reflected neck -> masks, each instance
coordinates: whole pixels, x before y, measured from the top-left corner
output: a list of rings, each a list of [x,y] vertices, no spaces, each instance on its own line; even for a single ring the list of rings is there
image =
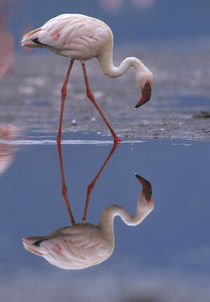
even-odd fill
[[[145,200],[145,196],[141,193],[138,199],[136,214],[132,217],[127,210],[122,207],[116,205],[112,205],[106,208],[102,214],[100,220],[98,227],[100,228],[105,235],[106,236],[110,239],[114,240],[114,219],[116,216],[120,216],[120,217],[124,222],[125,223],[130,226],[135,226],[142,222],[148,214],[152,211],[154,207],[154,203],[152,198],[149,202]]]

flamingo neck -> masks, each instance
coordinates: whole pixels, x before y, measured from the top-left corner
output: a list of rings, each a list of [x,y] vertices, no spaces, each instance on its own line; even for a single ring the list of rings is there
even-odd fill
[[[148,201],[145,205],[145,196],[141,193],[138,199],[136,213],[134,216],[130,215],[130,214],[127,210],[122,207],[116,205],[112,205],[106,208],[103,212],[100,219],[99,226],[104,234],[111,239],[111,236],[114,240],[114,218],[119,215],[123,222],[130,226],[135,226],[141,223],[149,213],[153,210],[154,206],[153,200],[151,200],[148,204]]]
[[[124,59],[118,67],[116,67],[113,63],[113,58],[112,47],[108,46],[110,47],[105,48],[101,54],[98,58],[99,64],[104,74],[112,78],[121,76],[127,72],[130,67],[134,67],[136,71],[137,79],[140,73],[141,74],[146,72],[150,72],[146,66],[138,59],[135,57],[128,57]]]

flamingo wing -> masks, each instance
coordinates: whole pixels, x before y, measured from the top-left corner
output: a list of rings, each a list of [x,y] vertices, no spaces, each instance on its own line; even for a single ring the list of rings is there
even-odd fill
[[[36,32],[36,37],[32,40],[36,43],[49,48],[54,51],[64,55],[70,56],[72,55],[67,52],[71,52],[76,54],[82,58],[91,57],[97,56],[97,54],[100,49],[107,41],[109,37],[111,31],[107,25],[100,20],[82,15],[74,14],[63,14],[65,15],[60,15],[50,20],[46,23]]]
[[[55,237],[49,240],[44,240],[40,245],[39,251],[40,251],[45,259],[54,265],[66,269],[79,269],[98,264],[106,260],[110,255],[112,251],[109,246],[106,240],[103,240],[100,233],[96,227],[91,227],[93,226],[88,224],[69,228],[65,235],[65,229],[62,235]]]

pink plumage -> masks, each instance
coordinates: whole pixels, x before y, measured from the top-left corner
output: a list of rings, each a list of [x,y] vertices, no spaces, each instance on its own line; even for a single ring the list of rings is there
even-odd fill
[[[104,210],[102,214],[98,225],[94,225],[83,221],[83,222],[59,229],[47,236],[31,236],[23,239],[24,247],[29,251],[46,259],[50,263],[62,269],[82,269],[102,263],[112,255],[115,243],[114,232],[114,217],[119,216],[128,226],[135,226],[139,224],[150,214],[154,207],[154,201],[152,195],[152,188],[150,183],[145,179],[138,175],[136,176],[143,188],[138,198],[136,212],[135,216],[131,216],[127,210],[122,207],[115,205],[111,205]]]
[[[112,38],[112,33],[110,28],[103,22],[95,18],[89,17],[79,14],[62,14],[52,19],[45,23],[42,27],[31,32],[24,36],[22,42],[22,46],[35,47],[46,47],[58,54],[64,56],[71,57],[72,59],[83,60],[87,60],[98,56],[102,49]]]
[[[113,65],[113,35],[109,26],[102,21],[98,19],[79,14],[62,14],[46,22],[42,27],[30,32],[24,36],[21,42],[24,47],[36,47],[47,48],[59,55],[70,57],[71,59],[62,90],[61,109],[59,128],[57,141],[60,141],[65,97],[66,97],[66,88],[67,84],[74,60],[78,60],[81,62],[87,91],[87,95],[98,111],[109,129],[115,142],[120,142],[120,140],[117,136],[105,117],[100,108],[96,102],[92,93],[90,90],[84,61],[96,57],[102,70],[107,76],[114,77],[122,76],[130,67],[134,67],[136,71],[136,77],[137,83],[142,92],[142,97],[134,108],[138,108],[149,100],[151,96],[151,87],[153,79],[153,74],[140,60],[134,57],[129,57],[123,60],[121,64],[117,67]]]

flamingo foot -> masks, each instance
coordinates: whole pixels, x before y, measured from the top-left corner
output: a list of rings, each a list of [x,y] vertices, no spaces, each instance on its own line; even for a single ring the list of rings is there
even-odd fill
[[[123,141],[120,139],[119,138],[116,134],[114,137],[113,135],[114,143],[119,144]]]

